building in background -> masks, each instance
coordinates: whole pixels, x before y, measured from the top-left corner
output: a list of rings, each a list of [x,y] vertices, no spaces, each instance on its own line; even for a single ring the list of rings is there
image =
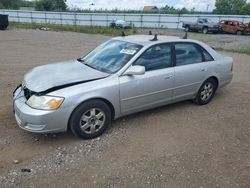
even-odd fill
[[[151,11],[158,11],[159,10],[157,6],[144,6],[143,10],[144,12]]]

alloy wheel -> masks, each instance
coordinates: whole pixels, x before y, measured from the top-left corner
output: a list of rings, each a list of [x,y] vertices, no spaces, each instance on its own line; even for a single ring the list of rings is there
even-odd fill
[[[213,95],[214,87],[212,83],[209,82],[205,84],[202,89],[200,95],[201,100],[206,101],[208,101],[211,97]]]
[[[80,120],[80,128],[83,129],[81,130],[87,134],[92,134],[98,132],[103,126],[105,122],[106,118],[105,113],[100,109],[96,108],[92,108],[83,113],[83,114]]]

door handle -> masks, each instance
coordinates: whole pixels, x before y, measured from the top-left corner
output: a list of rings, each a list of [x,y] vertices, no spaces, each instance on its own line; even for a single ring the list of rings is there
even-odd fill
[[[201,69],[202,72],[206,71],[206,69]]]
[[[165,80],[170,79],[174,76],[171,75],[169,75],[164,78]]]

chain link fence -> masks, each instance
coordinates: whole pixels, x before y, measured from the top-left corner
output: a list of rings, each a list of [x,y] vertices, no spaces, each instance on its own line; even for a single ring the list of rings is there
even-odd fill
[[[197,18],[210,18],[212,21],[217,22],[224,19],[233,20],[237,20],[246,23],[250,22],[250,16],[236,15],[215,15],[207,14],[209,15],[187,14],[182,15],[174,14],[146,14],[114,13],[87,13],[65,12],[57,12],[35,11],[13,10],[6,10],[0,9],[0,14],[5,14],[9,15],[9,22],[30,23],[53,24],[65,25],[69,25],[104,26],[108,26],[114,20],[124,20],[132,24],[136,27],[143,28],[170,28],[174,29],[182,27],[182,22],[187,21],[196,21]]]

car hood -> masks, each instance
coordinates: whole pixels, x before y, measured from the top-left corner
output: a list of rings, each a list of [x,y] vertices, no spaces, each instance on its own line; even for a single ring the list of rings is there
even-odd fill
[[[59,86],[68,86],[80,83],[91,81],[98,79],[100,79],[108,76],[109,74],[96,70],[81,63],[76,60],[72,61],[70,61],[45,65],[34,68],[25,75],[23,85],[30,90],[34,92],[42,92],[48,90],[52,88],[59,88]]]

